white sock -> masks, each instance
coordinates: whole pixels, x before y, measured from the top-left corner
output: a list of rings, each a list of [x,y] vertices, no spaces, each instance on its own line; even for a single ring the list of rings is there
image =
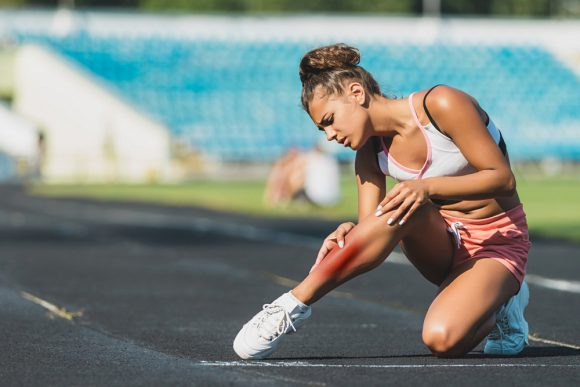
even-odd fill
[[[300,311],[304,311],[310,307],[300,302],[290,291],[283,294],[272,303],[278,304],[282,306],[290,313],[292,313],[298,309]]]
[[[297,298],[293,295],[291,291],[290,291],[286,294],[289,294],[290,298],[295,301],[298,306],[302,309],[306,309],[310,307],[309,306],[303,303]]]

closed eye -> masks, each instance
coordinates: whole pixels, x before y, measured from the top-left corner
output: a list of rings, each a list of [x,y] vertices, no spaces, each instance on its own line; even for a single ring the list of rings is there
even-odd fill
[[[325,127],[333,124],[334,120],[334,115],[332,115],[328,118],[324,118],[320,123],[321,126],[318,126],[319,130],[324,131],[323,127]]]

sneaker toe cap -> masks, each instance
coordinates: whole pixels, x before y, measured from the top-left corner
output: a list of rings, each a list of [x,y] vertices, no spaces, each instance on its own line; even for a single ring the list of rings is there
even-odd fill
[[[249,325],[245,325],[239,332],[234,340],[233,347],[234,350],[239,357],[243,359],[261,359],[265,357],[274,350],[274,343],[260,338],[253,326]]]

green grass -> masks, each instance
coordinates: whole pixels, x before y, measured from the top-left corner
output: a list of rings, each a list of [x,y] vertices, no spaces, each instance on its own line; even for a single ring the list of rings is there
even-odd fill
[[[292,204],[285,208],[268,208],[262,205],[262,196],[265,184],[260,181],[234,182],[212,182],[208,181],[174,185],[32,185],[27,188],[30,194],[57,197],[79,197],[162,203],[177,205],[199,205],[219,210],[266,216],[309,217],[335,219],[356,218],[356,188],[353,177],[345,177],[342,181],[342,190],[343,196],[341,202],[335,208],[317,208],[305,203]],[[531,232],[544,237],[564,239],[580,243],[580,179],[572,177],[534,178],[518,177],[518,191],[526,212]]]
[[[263,205],[262,198],[266,183],[262,181],[225,182],[207,181],[173,185],[126,185],[122,184],[114,185],[32,185],[28,187],[28,194],[56,197],[81,197],[99,199],[107,199],[163,203],[175,205],[197,205],[219,210],[274,217],[278,216],[297,217],[318,217],[334,219],[356,218],[356,188],[354,178],[342,178],[342,199],[336,207],[330,208],[318,208],[306,203],[293,203],[283,208],[269,208]]]
[[[580,242],[580,178],[557,178],[541,179],[537,178],[527,179],[519,178],[518,183],[518,191],[526,212],[531,232],[545,237],[560,238]]]

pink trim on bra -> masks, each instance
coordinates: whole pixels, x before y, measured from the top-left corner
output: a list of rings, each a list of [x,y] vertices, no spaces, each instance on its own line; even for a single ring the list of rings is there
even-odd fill
[[[380,141],[383,148],[383,152],[386,154],[387,158],[393,162],[396,166],[408,172],[417,174],[416,179],[420,179],[424,174],[430,165],[432,160],[432,151],[430,142],[425,129],[423,125],[421,125],[412,102],[412,98],[414,94],[413,92],[408,98],[409,104],[410,109],[413,117],[417,125],[420,129],[425,139],[427,147],[427,156],[426,160],[424,164],[420,170],[409,168],[404,166],[395,160],[393,156],[390,155],[382,137],[380,137]]]
[[[383,148],[383,151],[389,160],[393,162],[396,166],[406,171],[407,172],[417,174],[421,172],[421,170],[417,169],[409,168],[399,163],[393,156],[389,153],[385,143],[382,137],[380,137],[380,141]]]

